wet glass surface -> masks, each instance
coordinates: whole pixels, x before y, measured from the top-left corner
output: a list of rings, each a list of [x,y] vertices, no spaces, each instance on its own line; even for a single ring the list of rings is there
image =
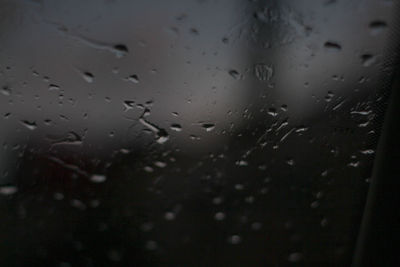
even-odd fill
[[[392,1],[367,0],[363,1],[194,1],[77,1],[5,0],[0,3],[0,110],[1,114],[0,147],[0,266],[277,266],[296,265],[345,266],[350,263],[364,204],[387,94],[384,84],[393,72],[387,63],[392,57],[389,36],[395,17]]]

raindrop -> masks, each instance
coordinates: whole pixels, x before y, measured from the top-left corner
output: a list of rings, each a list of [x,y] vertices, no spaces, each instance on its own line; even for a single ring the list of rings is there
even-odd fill
[[[15,194],[18,190],[19,189],[15,186],[11,185],[2,185],[4,186],[0,186],[0,194],[3,195],[11,195]]]
[[[132,75],[125,79],[127,79],[127,80],[136,84],[140,83],[139,82],[139,77],[136,75],[134,74]]]
[[[277,110],[274,108],[269,108],[268,112],[267,113],[272,116],[275,117],[278,115]]]
[[[125,111],[133,108],[135,103],[136,102],[129,100],[128,100],[124,101],[124,103]]]
[[[94,81],[94,75],[92,73],[88,72],[83,72],[82,75],[82,77],[86,82],[91,83]]]
[[[229,72],[228,72],[230,76],[234,77],[233,78],[237,80],[241,79],[241,76],[238,71],[231,69],[233,70],[229,70]]]
[[[217,212],[214,217],[215,217],[215,220],[220,221],[224,220],[225,218],[225,214],[222,212]]]
[[[165,168],[167,165],[165,162],[157,161],[156,162],[155,160],[154,165],[160,168]]]
[[[336,42],[331,41],[327,41],[326,43],[325,41],[324,47],[329,51],[335,52],[339,52],[341,49],[341,45]]]
[[[27,129],[31,130],[35,130],[37,127],[36,122],[31,122],[26,120],[22,120],[21,122]]]
[[[364,67],[368,67],[374,64],[375,62],[376,61],[374,56],[370,54],[363,54],[361,57],[362,63]]]
[[[377,35],[379,34],[386,29],[387,25],[385,21],[377,20],[376,21],[372,21],[369,25],[370,30],[372,35]]]
[[[365,150],[361,150],[360,152],[365,155],[370,155],[375,153],[375,151],[371,149],[367,149]]]
[[[286,162],[288,165],[293,166],[294,164],[294,160],[292,159],[288,159]]]
[[[172,212],[166,212],[164,217],[165,217],[166,220],[171,221],[175,219],[175,214]]]
[[[172,124],[170,127],[171,130],[178,132],[182,131],[182,128],[180,124]]]
[[[240,160],[236,162],[236,165],[241,166],[248,166],[248,162],[244,160]]]
[[[94,183],[102,183],[106,181],[106,177],[105,175],[95,174],[90,177],[90,181]]]
[[[240,243],[241,241],[241,237],[238,235],[231,235],[233,236],[229,237],[228,242],[234,245],[236,245]]]
[[[129,51],[127,47],[128,46],[126,46],[122,44],[117,44],[113,46],[113,48],[115,51],[116,57],[119,58],[120,58],[126,55]]]
[[[58,90],[61,88],[59,86],[54,84],[50,84],[48,88],[49,91]]]
[[[149,166],[146,166],[143,168],[145,172],[150,173],[154,172],[154,169],[153,168]]]
[[[157,134],[156,142],[160,144],[164,144],[165,143],[169,140],[169,136],[168,134],[165,130],[161,129],[160,130]]]
[[[1,90],[1,93],[6,96],[12,95],[11,94],[11,89],[7,86],[3,86]]]
[[[207,132],[211,132],[215,127],[215,124],[209,123],[203,123],[202,126]]]

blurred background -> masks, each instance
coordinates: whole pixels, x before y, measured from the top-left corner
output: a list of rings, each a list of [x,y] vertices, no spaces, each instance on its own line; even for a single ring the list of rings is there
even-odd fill
[[[345,1],[325,0],[315,1],[207,0],[185,1],[98,0],[86,1],[0,0],[0,111],[2,116],[0,131],[0,266],[335,266],[348,266],[351,262],[369,184],[378,139],[389,94],[387,83],[392,78],[395,39],[390,38],[398,18],[394,1],[382,0]]]

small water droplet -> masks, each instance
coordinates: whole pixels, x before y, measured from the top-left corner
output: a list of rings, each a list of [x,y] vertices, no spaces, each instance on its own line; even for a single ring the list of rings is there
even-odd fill
[[[214,220],[221,221],[225,219],[225,214],[222,212],[217,212],[214,217],[216,219]]]
[[[267,113],[273,117],[276,117],[278,114],[276,109],[274,108],[269,108]]]
[[[370,31],[372,35],[377,35],[384,31],[387,27],[387,25],[385,21],[377,20],[376,21],[372,21],[369,25]]]
[[[234,245],[236,245],[240,243],[241,243],[241,237],[238,235],[233,235],[229,237],[228,242]]]
[[[90,181],[94,183],[102,183],[106,181],[106,177],[105,175],[95,174],[90,177]]]
[[[171,130],[179,132],[182,131],[182,128],[180,124],[172,124],[170,127]]]
[[[26,121],[28,120],[22,120],[21,122],[27,129],[31,130],[35,130],[37,127],[36,122],[32,121],[34,122]]]
[[[125,79],[127,79],[127,80],[136,84],[140,83],[139,82],[139,77],[135,74],[132,75]]]
[[[166,220],[171,221],[175,219],[175,214],[172,212],[166,212],[164,217],[165,217]]]
[[[214,130],[215,126],[215,124],[209,123],[203,123],[202,126],[207,132],[212,132],[210,131]]]
[[[50,84],[48,88],[49,91],[58,90],[61,88],[59,86],[54,84]]]
[[[241,76],[238,71],[237,71],[233,69],[232,70],[228,70],[230,71],[228,72],[230,76],[231,76],[235,79],[237,80],[241,79]]]
[[[126,46],[122,44],[117,44],[113,46],[117,58],[120,58],[126,55],[129,51],[127,47],[128,46]]]
[[[1,90],[1,93],[6,96],[10,96],[11,94],[11,89],[7,86],[3,86]]]
[[[362,63],[364,67],[368,67],[374,64],[376,60],[376,59],[373,55],[369,54],[363,54],[361,57]]]
[[[236,162],[236,165],[241,166],[248,166],[248,162],[244,160],[240,160]]]
[[[325,47],[327,51],[338,52],[340,51],[342,47],[341,46],[339,43],[331,41],[327,41],[326,43],[325,41],[324,47]]]
[[[289,159],[285,162],[290,166],[293,166],[295,163],[293,159]]]
[[[83,72],[82,75],[82,77],[86,82],[91,83],[94,81],[94,75],[92,73],[88,72]]]
[[[156,162],[155,160],[154,165],[160,168],[165,168],[167,165],[165,162],[157,161]]]

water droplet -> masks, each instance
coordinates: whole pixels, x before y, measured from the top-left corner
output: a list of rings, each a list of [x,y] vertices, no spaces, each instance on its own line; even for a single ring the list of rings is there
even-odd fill
[[[160,168],[165,168],[167,165],[165,162],[157,161],[156,162],[155,160],[154,165]]]
[[[1,195],[5,195],[6,196],[15,194],[18,190],[19,189],[15,186],[11,185],[2,185],[4,186],[0,186],[0,193]]]
[[[179,132],[182,131],[182,128],[180,124],[172,124],[170,127],[171,130]]]
[[[95,174],[90,177],[90,181],[94,183],[102,183],[106,181],[106,177],[105,175]]]
[[[149,166],[146,166],[143,168],[145,172],[150,173],[154,172],[154,169],[153,168]]]
[[[267,113],[272,116],[275,117],[278,115],[277,110],[274,108],[269,108],[268,112]]]
[[[163,144],[169,140],[169,136],[167,132],[164,130],[160,130],[157,134],[156,142],[160,144]]]
[[[171,221],[175,219],[175,214],[172,212],[166,212],[164,217],[165,217],[166,220]]]
[[[125,102],[124,100],[124,105],[125,111],[133,108],[135,103],[135,102],[130,100],[126,100]]]
[[[221,221],[225,219],[225,214],[222,212],[217,212],[214,217],[216,219],[214,220]]]
[[[241,166],[248,166],[248,162],[244,160],[240,160],[236,162],[236,165]]]
[[[203,123],[202,126],[207,132],[211,132],[215,127],[215,125],[211,123]]]
[[[355,168],[359,166],[360,162],[358,161],[353,161],[355,162],[351,162],[347,165],[350,167],[354,167]]]
[[[235,187],[235,189],[239,191],[244,189],[244,186],[241,184],[236,184]]]
[[[61,88],[59,86],[54,84],[50,84],[48,88],[49,91],[58,90]]]
[[[331,41],[327,41],[326,43],[325,41],[324,47],[325,47],[327,51],[338,52],[342,49],[341,45],[336,42]]]
[[[91,83],[94,81],[94,75],[92,73],[88,72],[83,72],[82,75],[82,77],[86,82]]]
[[[127,47],[128,46],[126,46],[122,44],[117,44],[113,46],[113,48],[117,58],[120,58],[126,55],[129,51]]]
[[[360,152],[365,155],[370,155],[375,153],[375,151],[371,149],[367,149],[365,150],[361,150]]]
[[[376,60],[376,59],[373,55],[369,54],[363,54],[361,57],[362,63],[364,67],[368,67],[374,64]]]
[[[3,86],[1,90],[1,93],[6,96],[10,96],[11,94],[11,89],[7,86]]]
[[[32,121],[34,122],[26,121],[28,120],[22,120],[21,122],[27,129],[31,130],[35,130],[37,127],[36,122]]]
[[[241,79],[241,76],[238,71],[231,69],[233,70],[229,70],[229,72],[228,72],[230,76],[234,77],[233,78],[237,80]]]
[[[293,166],[295,162],[294,161],[293,159],[288,159],[286,162],[288,165]]]
[[[136,75],[134,74],[132,75],[125,79],[127,79],[127,80],[136,84],[140,83],[139,82],[139,77]]]
[[[387,25],[385,21],[377,20],[376,21],[372,21],[369,25],[370,31],[372,35],[377,35],[384,31],[386,29]]]
[[[233,236],[229,237],[228,242],[234,245],[236,245],[240,243],[241,241],[241,237],[238,235],[231,235]]]

